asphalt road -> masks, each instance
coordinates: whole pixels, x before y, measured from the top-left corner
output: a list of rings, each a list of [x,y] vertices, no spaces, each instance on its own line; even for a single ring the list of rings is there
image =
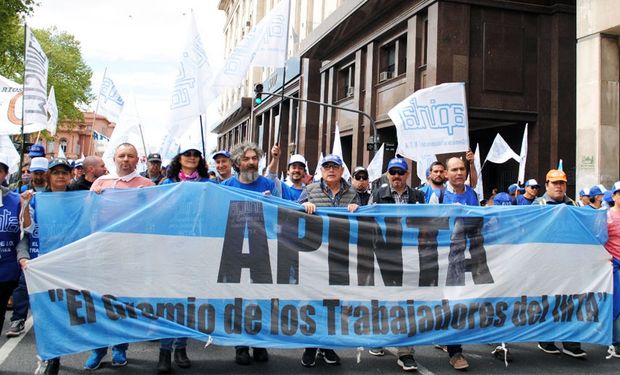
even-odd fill
[[[343,360],[341,366],[334,366],[318,361],[314,368],[301,367],[300,360],[303,349],[282,350],[277,348],[269,350],[270,360],[265,363],[258,363],[247,366],[236,365],[233,360],[234,348],[211,345],[205,349],[202,342],[189,340],[188,355],[192,361],[192,368],[186,370],[173,366],[173,374],[319,374],[369,374],[402,373],[402,369],[396,364],[396,357],[389,353],[382,357],[371,356],[366,350],[362,352],[357,364],[357,350],[336,350]],[[563,355],[549,355],[538,350],[535,343],[519,343],[510,345],[514,360],[508,367],[491,355],[492,347],[485,345],[465,345],[464,352],[470,363],[469,373],[501,374],[620,374],[620,358],[605,359],[607,347],[586,344],[582,347],[588,352],[587,360],[576,359]],[[34,333],[32,329],[18,338],[7,339],[4,335],[11,312],[8,312],[0,341],[0,374],[33,374],[37,366]],[[105,359],[101,367],[93,373],[100,374],[154,374],[158,356],[158,342],[145,342],[130,345],[128,352],[128,366],[119,368],[111,366],[109,354]],[[426,346],[417,348],[415,357],[420,367],[418,372],[425,375],[436,374],[459,374],[449,365],[447,354],[432,347]],[[83,374],[87,373],[82,366],[89,353],[82,353],[61,358],[61,374]]]

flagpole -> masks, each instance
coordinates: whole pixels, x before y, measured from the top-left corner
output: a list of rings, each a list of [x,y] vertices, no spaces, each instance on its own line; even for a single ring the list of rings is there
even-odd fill
[[[280,110],[279,114],[280,114],[278,129],[278,138],[275,143],[279,145],[280,143],[280,138],[282,133],[281,131],[284,121],[283,113],[284,103],[284,98],[286,79],[286,66],[288,54],[288,46],[289,36],[290,22],[291,4],[291,0],[283,0],[288,2],[288,11],[287,18],[286,35],[287,33],[284,52],[284,60],[282,84]],[[297,146],[295,144],[295,149]]]
[[[93,151],[93,146],[94,140],[93,133],[95,125],[96,120],[96,116],[99,108],[100,102],[101,87],[100,87],[98,96],[97,103],[95,110],[93,114],[93,118],[91,126],[91,135],[89,145],[89,154],[95,154],[91,151]],[[104,70],[104,74],[102,80],[102,85],[105,80],[105,79],[107,72],[107,65]]]
[[[20,160],[18,172],[18,191],[22,185],[22,169],[24,161],[25,142],[24,129],[24,123],[25,111],[24,107],[25,101],[25,90],[27,51],[27,22],[24,25],[24,70],[22,94],[22,103],[21,126],[21,141]]]
[[[137,102],[135,98],[135,92],[131,91],[131,92],[137,117],[138,117],[138,127],[141,138],[143,148],[145,157],[148,156],[147,149],[145,143],[144,137],[141,124],[141,117],[138,109]]]
[[[199,115],[200,123],[200,131],[202,148],[203,156],[206,160],[206,150],[204,136],[203,123],[202,119],[202,115]]]

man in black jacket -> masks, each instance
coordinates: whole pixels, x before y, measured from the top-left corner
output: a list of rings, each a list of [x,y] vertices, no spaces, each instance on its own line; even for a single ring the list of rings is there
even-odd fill
[[[408,204],[425,203],[424,195],[421,191],[413,189],[406,184],[409,177],[408,164],[403,158],[394,158],[388,163],[387,172],[388,183],[382,185],[377,189],[373,191],[370,199],[369,204],[376,203]]]

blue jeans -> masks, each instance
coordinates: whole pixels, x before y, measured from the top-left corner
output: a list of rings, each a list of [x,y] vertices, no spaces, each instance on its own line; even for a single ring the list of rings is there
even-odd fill
[[[27,287],[25,277],[23,272],[22,272],[19,279],[18,285],[13,292],[12,296],[13,300],[13,311],[11,321],[24,320],[27,318],[28,311],[29,307],[29,300]]]
[[[112,349],[115,350],[126,351],[128,348],[128,343],[123,343],[125,344],[121,344],[113,346]],[[107,353],[108,347],[101,347],[103,348],[98,348],[93,350],[93,352],[95,352],[99,354],[103,354]]]
[[[173,342],[174,344],[174,349],[183,349],[187,347],[187,339],[186,337],[184,338],[173,338],[161,339],[160,342],[160,350],[167,350],[172,351],[173,347]]]

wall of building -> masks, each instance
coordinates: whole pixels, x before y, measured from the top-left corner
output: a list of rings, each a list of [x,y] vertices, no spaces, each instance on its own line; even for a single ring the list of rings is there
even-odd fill
[[[60,147],[65,146],[64,150],[65,156],[69,159],[78,159],[83,155],[85,156],[96,155],[102,156],[104,150],[98,150],[92,136],[93,130],[110,138],[116,124],[110,122],[103,116],[97,115],[93,122],[93,112],[84,112],[84,121],[78,122],[60,122],[55,136],[44,144],[47,158],[58,157]]]

